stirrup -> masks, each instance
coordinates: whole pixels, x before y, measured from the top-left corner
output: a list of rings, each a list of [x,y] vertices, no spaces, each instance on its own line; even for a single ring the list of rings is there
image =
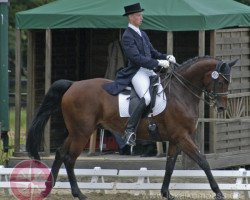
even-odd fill
[[[136,141],[135,143],[136,139],[136,134],[135,133],[131,131],[132,132],[126,132],[125,130],[125,134],[123,138],[124,139],[126,144],[131,146],[135,146],[136,145]]]

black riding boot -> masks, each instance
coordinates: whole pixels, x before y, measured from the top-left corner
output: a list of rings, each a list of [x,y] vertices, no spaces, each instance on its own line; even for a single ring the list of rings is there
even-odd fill
[[[125,136],[124,134],[123,138],[127,144],[131,146],[135,146],[136,145],[135,140],[136,140],[136,136],[135,134],[137,126],[140,120],[145,108],[146,108],[145,99],[143,98],[142,97],[139,103],[133,112],[131,116],[128,121],[125,131]]]

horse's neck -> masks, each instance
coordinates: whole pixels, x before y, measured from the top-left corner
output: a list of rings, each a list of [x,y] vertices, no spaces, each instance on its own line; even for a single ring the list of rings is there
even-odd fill
[[[184,105],[189,109],[191,110],[193,116],[194,116],[198,115],[198,111],[199,103],[202,98],[202,90],[204,89],[204,85],[203,81],[206,73],[212,69],[209,65],[200,66],[199,64],[195,64],[193,65],[188,68],[182,73],[181,74],[183,78],[183,80],[176,78],[172,83],[170,87],[170,88],[173,92],[174,93],[169,95],[173,97],[173,98],[180,102]]]
[[[198,109],[201,96],[201,93],[197,94],[194,94],[192,90],[191,90],[187,87],[186,86],[181,84],[180,82],[175,80],[172,83],[171,89],[169,93],[169,97],[175,101],[179,103],[178,104],[183,106],[184,108],[185,106],[185,110],[190,110],[190,113],[191,111],[193,117],[196,117],[198,114]]]
[[[203,89],[204,85],[203,81],[206,73],[210,70],[211,70],[209,66],[206,66],[204,67],[197,64],[195,64],[186,70],[182,75],[188,82],[195,87],[202,89]]]

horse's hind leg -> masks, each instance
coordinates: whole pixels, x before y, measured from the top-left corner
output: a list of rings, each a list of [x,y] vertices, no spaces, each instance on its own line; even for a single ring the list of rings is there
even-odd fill
[[[224,198],[224,197],[220,189],[211,172],[211,170],[209,164],[206,159],[205,156],[200,153],[197,147],[191,138],[186,138],[181,141],[180,145],[184,153],[185,153],[193,160],[194,160],[205,173],[207,177],[210,184],[210,186],[214,193],[216,194],[215,199],[219,200],[223,200]]]
[[[168,151],[167,161],[166,163],[165,174],[162,186],[161,191],[162,196],[168,199],[169,200],[174,200],[174,197],[170,194],[169,189],[170,180],[173,172],[177,157],[179,152],[177,148],[178,147],[172,146],[174,145],[170,143]]]
[[[83,195],[78,186],[74,171],[74,168],[77,157],[80,155],[84,147],[87,142],[87,138],[77,137],[76,135],[73,137],[68,137],[66,140],[62,149],[65,153],[63,156],[63,160],[68,176],[69,181],[71,186],[72,195],[79,198],[79,200],[84,200],[88,198],[84,195]]]
[[[53,177],[53,186],[54,186],[57,180],[57,175],[58,177],[59,170],[63,162],[62,158],[62,154],[61,149],[60,147],[59,149],[57,149],[54,162],[53,162],[51,170],[51,173]]]
[[[49,176],[47,179],[46,184],[45,182],[46,187],[44,191],[42,191],[42,194],[45,198],[51,190],[54,186],[56,182],[59,170],[61,166],[63,161],[62,158],[61,153],[59,148],[56,152],[55,159],[52,166],[50,175]]]

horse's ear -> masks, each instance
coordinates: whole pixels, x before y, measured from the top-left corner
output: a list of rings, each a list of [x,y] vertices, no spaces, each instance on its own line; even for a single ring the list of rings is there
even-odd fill
[[[229,62],[228,65],[231,67],[235,65],[239,59],[238,58],[234,60]]]

